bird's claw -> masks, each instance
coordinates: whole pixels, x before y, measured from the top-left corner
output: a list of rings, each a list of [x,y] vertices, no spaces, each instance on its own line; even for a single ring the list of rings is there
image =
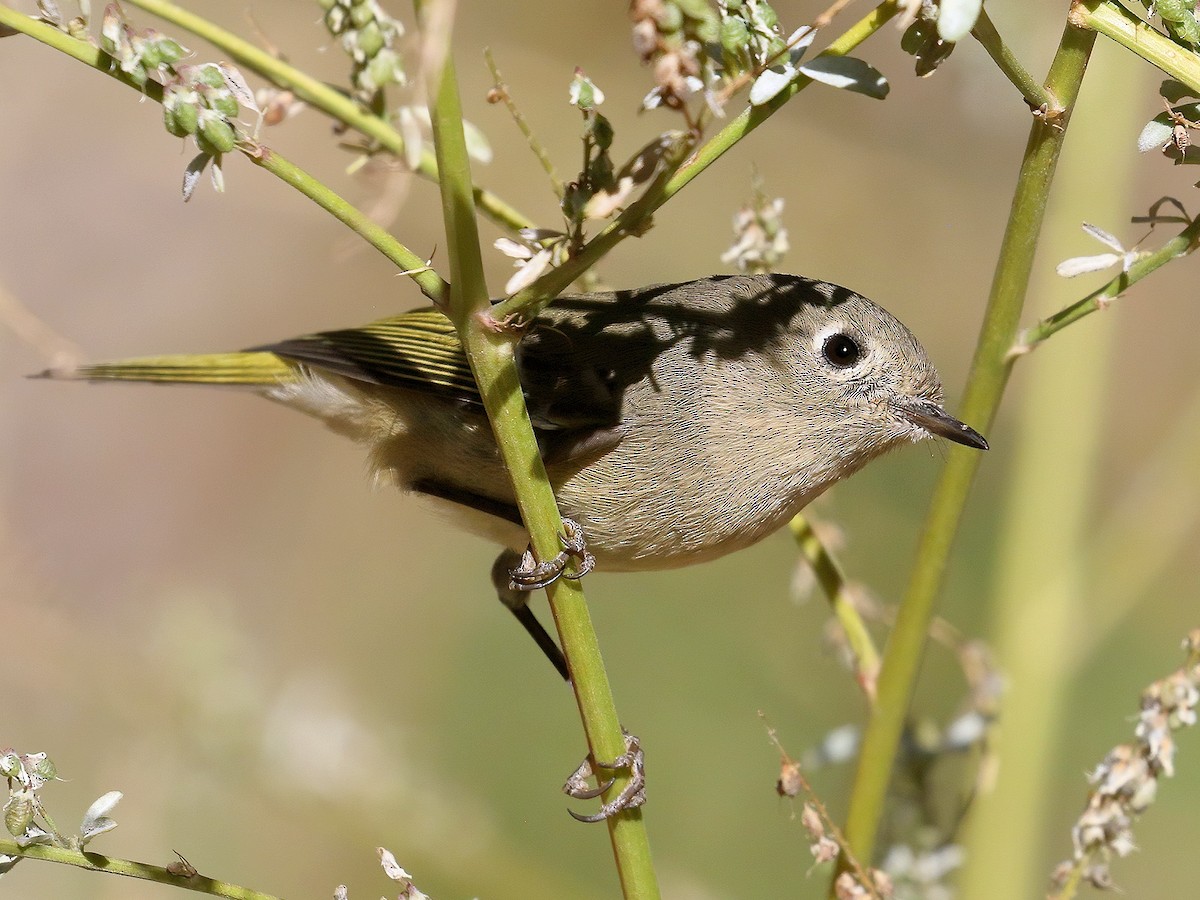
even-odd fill
[[[563,518],[564,531],[558,536],[563,549],[553,559],[537,562],[531,550],[526,550],[518,567],[510,571],[509,589],[521,591],[532,591],[547,587],[561,577],[577,580],[590,572],[595,567],[595,558],[587,549],[585,536],[580,525],[572,519]],[[567,566],[571,561],[575,562],[573,571],[567,573]]]
[[[586,758],[567,780],[563,787],[565,793],[576,799],[595,799],[611,787],[616,779],[610,778],[598,783],[597,787],[590,787],[587,780],[596,775],[596,769],[613,770],[627,769],[630,773],[628,781],[616,797],[602,805],[599,811],[590,815],[584,815],[568,809],[569,814],[578,821],[590,823],[601,822],[625,810],[638,808],[645,803],[645,772],[644,753],[636,736],[624,731],[625,751],[609,764]]]

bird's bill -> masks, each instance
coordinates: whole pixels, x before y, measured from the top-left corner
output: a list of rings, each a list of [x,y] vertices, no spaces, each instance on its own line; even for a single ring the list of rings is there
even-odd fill
[[[907,419],[935,436],[942,437],[960,444],[980,450],[988,450],[989,446],[985,438],[971,427],[950,415],[939,405],[930,401],[914,399],[897,405],[898,411]]]

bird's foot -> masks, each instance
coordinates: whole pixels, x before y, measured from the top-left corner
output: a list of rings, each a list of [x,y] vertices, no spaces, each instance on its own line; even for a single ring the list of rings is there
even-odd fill
[[[610,771],[628,769],[629,779],[617,796],[602,805],[599,811],[590,815],[583,815],[568,809],[569,814],[578,821],[592,823],[601,822],[627,809],[634,809],[645,804],[645,773],[644,752],[637,737],[623,731],[626,751],[609,763],[605,763],[586,758],[567,780],[563,787],[565,793],[576,799],[593,799],[600,796],[612,786],[615,780],[611,778],[601,781],[596,771],[601,769]],[[597,779],[597,787],[589,787],[588,782],[594,775]]]
[[[590,572],[595,567],[595,557],[587,550],[585,536],[580,525],[572,519],[563,518],[564,531],[559,537],[563,550],[550,560],[537,562],[531,550],[526,550],[519,565],[510,571],[509,589],[521,591],[531,591],[547,587],[561,577],[577,580]],[[575,564],[573,571],[567,572],[567,565],[574,560]]]

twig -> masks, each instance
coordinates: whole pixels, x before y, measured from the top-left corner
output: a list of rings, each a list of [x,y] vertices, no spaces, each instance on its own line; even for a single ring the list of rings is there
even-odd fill
[[[1186,50],[1118,4],[1105,0],[1074,0],[1069,15],[1070,21],[1078,27],[1092,29],[1140,56],[1167,74],[1191,88],[1195,93],[1200,94],[1200,57]]]
[[[536,157],[550,180],[554,193],[561,202],[564,192],[563,181],[558,175],[548,152],[516,104],[496,64],[490,48],[486,48],[484,52],[486,62],[494,82],[494,87],[488,96],[489,102],[502,102],[509,112],[514,122],[525,137],[529,147]]]
[[[850,800],[846,831],[851,846],[861,858],[871,858],[885,797],[950,550],[979,461],[979,455],[953,447],[932,499],[910,583],[885,651],[879,682],[879,702],[866,730]],[[962,418],[985,427],[993,420],[1011,369],[1006,358],[1018,324],[1028,286],[1038,236],[1068,120],[1094,44],[1095,34],[1068,22],[1045,85],[1068,109],[1055,123],[1036,118],[1027,145],[994,280],[961,409]]]
[[[397,265],[419,285],[423,293],[436,303],[442,302],[448,289],[446,283],[426,265],[426,261],[408,249],[385,230],[322,183],[275,152],[252,141],[239,141],[236,148],[250,159],[308,196],[361,236]],[[163,98],[162,85],[151,80],[140,86],[118,67],[111,64],[111,59],[97,47],[68,35],[49,25],[0,5],[0,25],[7,25],[103,73],[136,89],[151,100],[161,103]]]
[[[841,566],[830,550],[826,547],[802,513],[791,519],[789,526],[802,554],[810,566],[847,638],[854,660],[856,679],[871,705],[875,704],[880,657],[863,619],[852,600]]]
[[[1123,271],[1102,287],[1023,331],[1009,352],[1010,359],[1026,354],[1050,337],[1075,322],[1107,306],[1139,281],[1172,260],[1192,253],[1200,243],[1200,219],[1197,219],[1158,250],[1132,263],[1127,271]]]
[[[208,20],[165,0],[125,0],[130,4],[197,35],[229,55],[235,62],[267,79],[277,86],[293,91],[301,100],[363,134],[397,157],[404,159],[404,140],[397,130],[383,118],[364,108],[352,98]],[[475,202],[482,213],[497,224],[512,231],[532,226],[532,220],[486,189],[474,187]],[[417,174],[436,182],[438,178],[437,166],[432,153],[424,149],[416,168]]]
[[[446,62],[434,82],[436,91],[431,113],[450,259],[455,285],[448,306],[476,380],[534,550],[539,559],[549,559],[558,554],[563,526],[525,403],[514,359],[515,334],[496,326],[489,313],[489,297],[484,278],[477,223],[471,195],[469,160],[462,129],[462,114],[452,56],[447,52],[440,55]],[[559,579],[547,591],[593,760],[614,760],[626,751],[625,739],[582,590],[577,581]],[[624,896],[641,900],[658,900],[659,891],[641,810],[619,812],[606,820]],[[608,801],[617,796],[630,777],[621,771],[603,794]],[[427,3],[416,4],[423,24]]]
[[[766,121],[792,97],[812,83],[810,79],[802,75],[764,105],[747,108],[675,169],[669,167],[664,177],[655,181],[638,200],[620,214],[617,219],[589,241],[577,256],[543,275],[534,284],[493,307],[496,320],[510,318],[529,319],[625,238],[642,234],[652,214],[751,132]],[[874,10],[850,28],[818,57],[846,55],[887,23],[898,11],[896,0],[886,0]]]
[[[1052,121],[1064,110],[1057,98],[1033,77],[1013,53],[1009,46],[1003,41],[985,8],[981,8],[979,16],[971,33],[982,45],[1001,71],[1020,92],[1030,107]]]
[[[277,897],[237,885],[212,879],[201,875],[190,876],[173,874],[167,868],[125,859],[111,857],[93,852],[84,852],[46,845],[19,846],[15,840],[0,838],[0,855],[43,860],[76,867],[86,870],[124,876],[185,889],[231,900],[280,900]]]

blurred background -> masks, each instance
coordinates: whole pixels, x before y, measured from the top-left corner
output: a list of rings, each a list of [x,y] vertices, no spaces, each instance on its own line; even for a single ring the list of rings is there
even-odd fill
[[[0,41],[0,424],[0,747],[49,752],[65,780],[42,792],[59,825],[69,829],[101,792],[123,790],[118,829],[93,845],[101,852],[164,864],[178,851],[203,873],[287,897],[328,897],[340,882],[358,899],[389,892],[373,848],[386,845],[434,898],[612,897],[619,891],[604,830],[571,823],[558,787],[585,750],[571,695],[490,593],[491,546],[452,530],[424,501],[371,487],[360,449],[298,414],[238,392],[26,381],[66,345],[31,333],[18,304],[89,360],[155,353],[233,349],[370,320],[423,304],[413,285],[326,214],[240,157],[228,159],[224,196],[203,181],[187,206],[178,191],[191,152],[162,131],[160,108],[113,81],[21,36]],[[1050,867],[1070,854],[1069,830],[1085,799],[1084,773],[1131,733],[1140,690],[1180,665],[1179,640],[1199,623],[1195,566],[1200,477],[1193,459],[1200,409],[1194,263],[1177,262],[1018,364],[953,557],[941,611],[968,635],[990,641],[1011,681],[1000,745],[1036,734],[1036,746],[1003,755],[999,783],[1029,802],[1007,820],[1012,878],[975,896],[1042,896]],[[860,50],[893,84],[885,103],[814,85],[683,192],[642,239],[626,241],[599,270],[617,288],[715,273],[757,169],[768,195],[783,197],[792,248],[783,268],[848,285],[882,303],[915,331],[939,367],[954,409],[975,340],[1031,116],[976,43],[965,42],[934,76],[918,81],[890,26]],[[773,792],[779,761],[757,712],[764,712],[793,757],[865,714],[859,690],[822,638],[827,606],[792,589],[798,557],[782,533],[750,550],[705,566],[660,574],[591,575],[586,586],[623,721],[648,747],[650,837],[666,895],[675,898],[824,896],[792,805]],[[490,137],[496,160],[476,177],[547,227],[561,227],[549,185],[502,105],[488,106],[483,47],[491,48],[516,100],[567,178],[579,163],[579,115],[565,100],[576,65],[604,89],[621,159],[677,120],[666,112],[635,112],[652,81],[632,52],[624,3],[499,3],[459,2],[454,41],[467,116]],[[1055,262],[1106,250],[1078,229],[1087,219],[1133,245],[1147,230],[1128,221],[1166,193],[1195,208],[1190,172],[1134,148],[1140,126],[1161,110],[1156,74],[1101,38],[1069,138],[1034,278],[1025,324],[1087,293],[1110,275],[1058,280]],[[844,532],[846,569],[887,604],[901,598],[943,448],[929,444],[895,453],[836,489],[813,509]],[[321,116],[308,110],[263,139],[361,205],[399,209],[390,227],[411,249],[445,262],[436,189],[427,182],[344,171],[352,160]],[[1130,896],[1184,896],[1194,858],[1200,743],[1181,733],[1178,772],[1135,831],[1141,851],[1113,868]],[[344,83],[349,64],[321,27],[317,4],[257,0],[253,17],[293,63],[329,82]],[[0,895],[33,899],[163,897],[165,888],[27,862],[0,881]],[[1066,5],[1014,0],[992,11],[997,26],[1036,74],[1046,71]],[[953,658],[932,648],[914,711],[944,721],[960,709],[965,689]],[[809,773],[837,819],[842,819],[852,769],[842,765]],[[245,2],[203,3],[213,21],[249,35]],[[780,2],[785,31],[812,19],[825,3]],[[489,282],[499,295],[512,261],[488,252]],[[205,62],[218,53],[168,29]],[[129,7],[138,28],[155,23]]]

